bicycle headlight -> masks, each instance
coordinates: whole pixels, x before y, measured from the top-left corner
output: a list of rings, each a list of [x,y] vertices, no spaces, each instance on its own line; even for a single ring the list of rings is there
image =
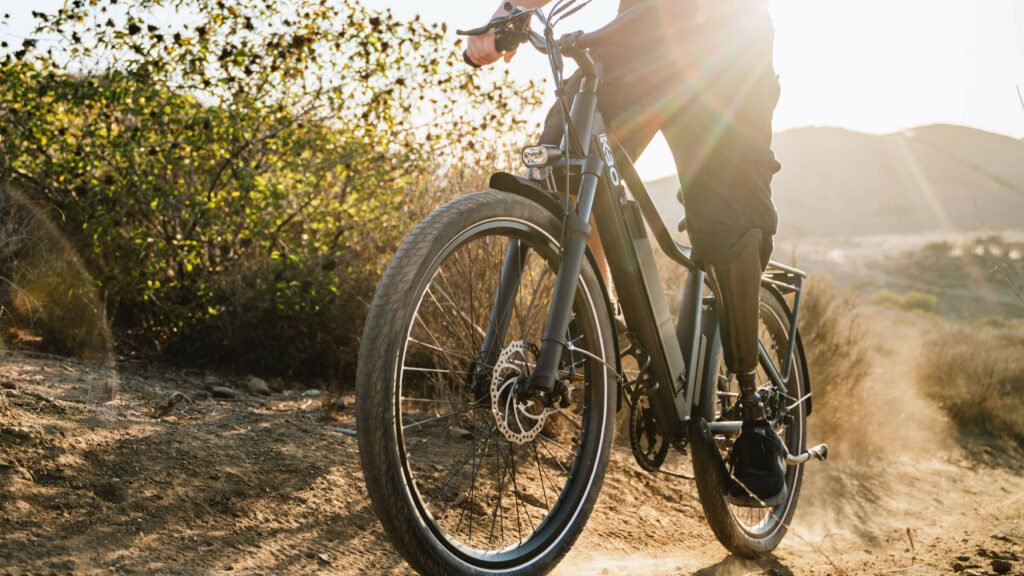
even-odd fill
[[[547,165],[549,158],[547,149],[543,146],[528,146],[523,149],[521,153],[523,162],[527,167],[538,168]]]
[[[537,145],[525,147],[522,151],[521,156],[524,164],[530,168],[538,168],[550,165],[559,159],[561,152],[559,148],[552,146]]]

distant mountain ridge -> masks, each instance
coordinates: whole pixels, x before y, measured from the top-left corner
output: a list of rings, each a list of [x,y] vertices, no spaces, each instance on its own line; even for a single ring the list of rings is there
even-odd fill
[[[920,127],[896,133],[880,135],[866,134],[839,128],[821,127],[798,128],[776,134],[773,147],[783,169],[773,180],[773,195],[780,214],[780,240],[806,237],[912,233],[948,229],[976,229],[982,227],[1024,228],[1024,141],[967,127],[940,124]],[[646,183],[666,222],[673,226],[684,213],[674,198],[679,181],[673,176]]]

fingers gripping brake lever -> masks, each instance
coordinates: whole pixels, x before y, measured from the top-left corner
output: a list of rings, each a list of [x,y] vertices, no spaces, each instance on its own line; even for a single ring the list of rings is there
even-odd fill
[[[456,34],[466,36],[480,36],[494,29],[495,35],[495,49],[499,52],[510,52],[516,50],[519,45],[527,42],[530,31],[530,20],[536,9],[527,10],[514,6],[510,2],[506,2],[504,8],[510,14],[493,18],[484,26],[468,30],[457,30]],[[464,50],[463,58],[466,63],[475,68],[481,67],[469,58],[468,50]]]

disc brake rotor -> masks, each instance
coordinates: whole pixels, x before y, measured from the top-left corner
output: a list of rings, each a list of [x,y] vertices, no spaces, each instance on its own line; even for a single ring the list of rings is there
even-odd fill
[[[490,388],[491,410],[498,428],[509,441],[516,444],[522,444],[534,440],[541,431],[547,418],[557,410],[557,408],[547,410],[533,399],[519,401],[516,383],[524,383],[529,374],[529,368],[535,364],[528,358],[534,354],[525,341],[515,341],[503,349],[493,370]]]

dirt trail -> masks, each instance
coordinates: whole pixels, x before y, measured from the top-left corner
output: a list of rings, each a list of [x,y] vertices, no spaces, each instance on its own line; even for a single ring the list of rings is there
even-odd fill
[[[262,397],[239,392],[237,399],[213,399],[195,374],[122,372],[120,399],[108,404],[87,403],[87,394],[110,375],[71,361],[0,357],[0,574],[54,573],[305,574],[409,573],[407,565],[392,551],[372,513],[362,483],[355,440],[319,426],[319,401],[296,392]],[[1024,474],[1019,449],[1009,456],[980,438],[961,436],[915,386],[916,356],[930,321],[916,316],[874,311],[867,318],[880,360],[842,420],[818,410],[811,419],[811,442],[828,441],[834,448],[829,463],[809,465],[794,527],[774,556],[754,562],[727,556],[704,521],[694,486],[687,481],[641,471],[626,448],[617,447],[598,506],[581,538],[555,574],[698,574],[702,575],[781,574],[949,574],[958,562],[967,574],[991,572],[993,560],[1008,561],[1010,573],[1024,574]],[[175,390],[194,400],[179,403],[167,418],[153,419],[153,412]]]

